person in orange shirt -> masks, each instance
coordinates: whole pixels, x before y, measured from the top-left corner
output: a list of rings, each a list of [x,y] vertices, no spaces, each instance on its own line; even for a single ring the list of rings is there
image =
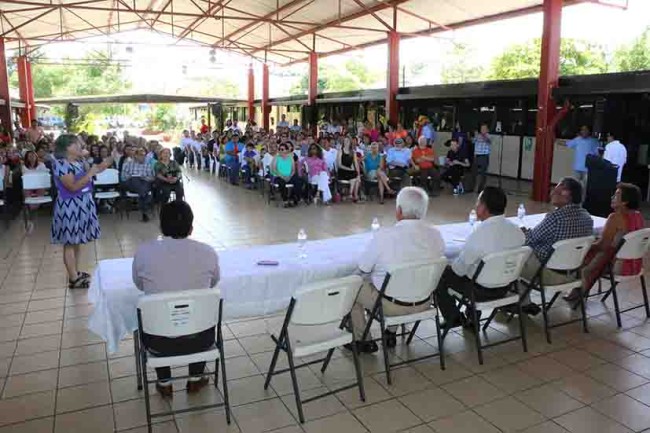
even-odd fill
[[[408,169],[408,174],[413,177],[418,177],[421,186],[426,188],[432,196],[437,196],[440,188],[440,173],[436,166],[435,153],[433,149],[427,145],[427,141],[425,137],[421,136],[418,140],[418,146],[412,151],[411,160],[411,168]]]

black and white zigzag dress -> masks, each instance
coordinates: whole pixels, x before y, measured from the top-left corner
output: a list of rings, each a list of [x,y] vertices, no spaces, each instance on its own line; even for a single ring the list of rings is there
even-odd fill
[[[63,198],[66,194],[59,193],[55,202],[51,233],[52,244],[76,245],[90,242],[100,237],[100,228],[95,203],[92,196],[92,187],[87,193],[77,194],[69,198]],[[85,174],[84,164],[77,162],[70,162],[65,159],[58,159],[53,166],[53,174],[59,190],[63,187],[58,179],[66,174],[73,173],[77,179]]]

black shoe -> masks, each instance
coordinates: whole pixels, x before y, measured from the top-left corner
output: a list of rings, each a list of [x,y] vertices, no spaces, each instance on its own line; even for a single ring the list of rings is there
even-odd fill
[[[392,348],[396,346],[397,338],[397,337],[396,333],[392,332],[387,329],[384,332],[386,343],[387,348]]]
[[[149,222],[150,218],[149,217],[145,212],[144,214],[143,212],[141,221],[147,223],[145,222]]]
[[[440,323],[440,327],[443,332],[447,332],[452,329],[455,328],[463,326],[463,321],[461,317],[459,315],[459,317],[452,321],[445,321]]]
[[[356,344],[357,352],[362,353],[373,353],[378,351],[378,346],[376,342],[372,341],[359,341],[355,343],[349,343],[343,346],[347,349],[351,351],[353,350],[352,344]]]
[[[522,306],[522,312],[530,316],[534,316],[538,315],[541,311],[541,309],[537,304],[531,303],[526,305]]]

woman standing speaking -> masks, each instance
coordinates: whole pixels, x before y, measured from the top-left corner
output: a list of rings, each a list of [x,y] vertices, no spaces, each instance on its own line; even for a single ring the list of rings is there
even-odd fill
[[[53,166],[53,178],[58,191],[58,195],[55,203],[51,234],[52,244],[62,244],[64,249],[63,259],[68,275],[69,289],[82,288],[88,288],[90,275],[84,272],[79,272],[78,265],[80,258],[80,245],[93,241],[101,236],[95,203],[92,195],[93,187],[92,180],[94,176],[112,164],[112,158],[107,158],[101,163],[89,168],[87,164],[83,159],[83,154],[78,138],[71,134],[65,134],[58,137],[55,143],[55,156],[56,160]]]

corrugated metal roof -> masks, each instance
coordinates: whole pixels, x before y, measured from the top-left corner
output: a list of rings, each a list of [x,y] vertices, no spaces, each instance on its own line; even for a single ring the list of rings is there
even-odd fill
[[[53,42],[80,39],[145,28],[180,39],[187,39],[207,46],[226,49],[263,60],[284,64],[307,60],[309,51],[315,50],[321,56],[384,42],[388,31],[394,28],[405,37],[435,32],[476,24],[484,20],[492,20],[540,11],[544,0],[126,0],[1,0],[0,5],[3,25],[0,31],[9,47],[26,46],[35,47]],[[598,2],[598,0],[565,0],[565,5],[587,2]]]

